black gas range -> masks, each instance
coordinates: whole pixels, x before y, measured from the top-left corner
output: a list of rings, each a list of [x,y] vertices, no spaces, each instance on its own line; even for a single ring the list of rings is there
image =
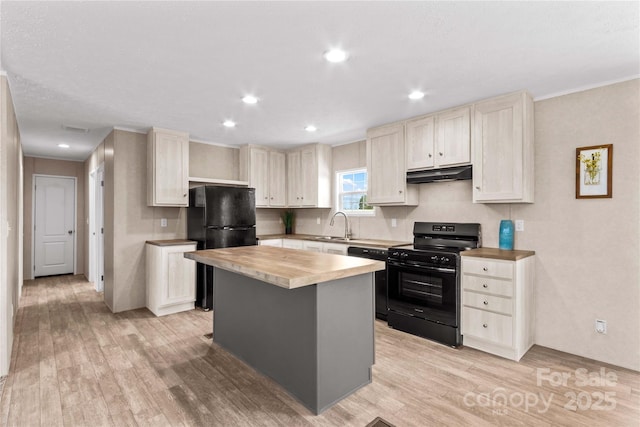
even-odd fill
[[[472,223],[449,223],[415,222],[414,227],[414,245],[390,248],[388,252],[387,267],[387,282],[388,322],[391,327],[440,342],[454,347],[463,344],[460,332],[460,251],[481,247],[481,233],[480,224]]]

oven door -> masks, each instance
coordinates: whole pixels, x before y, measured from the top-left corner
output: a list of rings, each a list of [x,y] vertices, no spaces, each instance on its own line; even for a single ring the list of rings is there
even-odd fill
[[[455,327],[459,327],[459,296],[459,290],[456,269],[432,267],[404,263],[390,259],[387,264],[387,278],[388,306],[389,310]]]

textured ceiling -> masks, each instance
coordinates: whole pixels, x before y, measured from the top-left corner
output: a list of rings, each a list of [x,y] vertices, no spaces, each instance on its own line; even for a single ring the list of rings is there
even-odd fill
[[[253,143],[284,147],[312,142],[335,144],[364,139],[366,128],[525,88],[537,98],[640,75],[639,2],[152,2],[1,2],[1,67],[8,75],[26,155],[84,160],[114,126],[146,132],[151,125],[189,132],[193,140],[230,145]],[[330,64],[322,58],[323,51],[341,45],[351,55],[344,64]],[[250,92],[261,99],[257,105],[244,105],[240,98]],[[406,95],[416,88],[428,94],[420,101],[410,101]],[[239,123],[235,129],[226,129],[220,124],[227,118]],[[64,125],[91,129],[86,133],[64,131]],[[314,124],[319,130],[312,134],[303,131],[306,124]],[[56,146],[63,141],[72,147],[63,151]]]

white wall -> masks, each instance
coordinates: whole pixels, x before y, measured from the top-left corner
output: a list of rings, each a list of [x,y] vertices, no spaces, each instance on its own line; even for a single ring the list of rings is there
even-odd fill
[[[18,307],[18,300],[22,285],[21,244],[23,227],[22,222],[22,209],[20,205],[22,190],[22,180],[21,176],[23,159],[17,124],[9,87],[6,76],[0,74],[0,376],[8,374],[13,338],[13,328]]]

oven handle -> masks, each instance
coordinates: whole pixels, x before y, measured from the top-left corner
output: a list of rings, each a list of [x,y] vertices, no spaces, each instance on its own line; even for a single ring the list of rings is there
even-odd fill
[[[425,271],[430,271],[437,272],[453,274],[457,271],[454,269],[438,267],[434,267],[426,266],[422,264],[418,263],[398,262],[388,260],[387,263],[388,265],[398,267],[403,267],[418,268]]]

